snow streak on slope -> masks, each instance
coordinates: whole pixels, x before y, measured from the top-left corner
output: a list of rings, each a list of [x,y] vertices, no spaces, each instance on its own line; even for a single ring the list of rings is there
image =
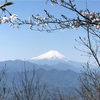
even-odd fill
[[[58,52],[59,51],[52,50],[50,51],[49,51],[39,56],[31,58],[33,59],[31,60],[41,60],[45,59],[52,60],[58,60],[56,59],[60,60],[64,60],[67,61],[67,58],[63,55]]]

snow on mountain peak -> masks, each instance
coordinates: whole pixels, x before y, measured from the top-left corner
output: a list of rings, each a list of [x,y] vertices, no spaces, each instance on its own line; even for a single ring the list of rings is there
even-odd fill
[[[31,58],[33,59],[31,60],[43,60],[44,59],[53,60],[57,59],[62,60],[66,60],[67,62],[67,58],[63,55],[58,52],[59,51],[52,50],[50,51],[49,51],[39,56]]]

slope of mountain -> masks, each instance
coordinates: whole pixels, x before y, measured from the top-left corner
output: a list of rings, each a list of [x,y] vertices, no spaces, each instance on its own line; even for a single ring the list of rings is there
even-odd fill
[[[72,65],[71,63],[58,63],[54,65],[52,65],[52,67],[58,70],[64,70],[64,71],[68,70],[68,69],[76,72],[80,72],[81,69],[82,71],[82,66],[76,62],[76,65]],[[77,65],[78,65],[78,66],[77,67]]]
[[[73,71],[72,70],[68,70],[64,71],[54,69],[50,70],[48,70],[48,71],[42,68],[38,68],[40,69],[35,70],[35,73],[34,82],[38,80],[38,78],[41,85],[47,84],[46,85],[46,89],[47,87],[50,91],[55,92],[56,89],[59,89],[67,94],[68,93],[70,92],[75,88],[79,87],[79,83],[78,78],[81,74]],[[7,79],[9,83],[8,83],[9,85],[12,84],[12,81],[15,76],[15,78],[17,83],[15,84],[19,83],[20,78],[18,72],[16,72],[18,71],[14,72],[10,70],[7,74]],[[28,69],[29,73],[29,77],[32,75],[30,74],[34,72],[30,69],[29,71]],[[21,72],[22,74],[23,76],[23,72]]]
[[[56,64],[51,65],[45,64],[41,65],[27,61],[17,60],[11,61],[13,60],[10,60],[6,61],[0,62],[0,69],[2,69],[2,67],[6,66],[9,71],[20,71],[25,67],[30,69],[34,69],[33,68],[37,70],[37,69],[42,68],[46,70],[50,70],[55,69],[61,71],[61,70],[65,71],[69,69],[73,71],[78,72],[82,69],[82,65],[81,67],[80,63],[76,62],[76,66],[75,63],[73,66],[72,64],[72,60],[71,63],[67,62],[69,63],[65,62],[67,63],[63,62],[65,63],[60,62]]]
[[[0,69],[1,69],[6,66],[8,71],[19,71],[23,70],[24,67],[31,68],[35,67],[36,65],[37,67],[37,64],[31,63],[27,61],[17,60],[10,60],[6,61],[1,61],[0,64]]]
[[[71,70],[61,71],[54,69],[47,71],[45,69],[39,68],[41,69],[36,70],[36,74],[37,74],[39,79],[40,79],[41,84],[46,83],[48,87],[54,89],[55,88],[59,88],[64,90],[65,88],[68,92],[69,89],[69,91],[79,86],[79,84],[78,77],[82,74],[78,73],[77,73]]]
[[[52,50],[50,51],[49,51],[39,56],[35,57],[32,58],[31,61],[32,62],[40,64],[47,64],[51,65],[56,64],[60,62],[64,62],[63,63],[68,61],[68,59],[63,55],[57,51],[53,50]]]

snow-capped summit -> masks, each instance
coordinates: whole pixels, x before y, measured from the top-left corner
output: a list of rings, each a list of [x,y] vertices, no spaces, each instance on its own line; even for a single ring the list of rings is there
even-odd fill
[[[57,62],[64,62],[68,61],[66,57],[57,51],[53,50],[52,50],[50,51],[49,51],[39,56],[35,57],[32,58],[31,61],[36,61],[34,62],[38,61],[45,62],[46,65],[49,60],[49,64],[50,63],[54,62],[52,63]]]
[[[67,58],[63,55],[58,52],[59,51],[52,50],[50,51],[49,51],[39,56],[31,58],[34,60],[40,60],[44,59],[53,60],[58,59],[62,59],[65,60],[63,59],[67,60]]]

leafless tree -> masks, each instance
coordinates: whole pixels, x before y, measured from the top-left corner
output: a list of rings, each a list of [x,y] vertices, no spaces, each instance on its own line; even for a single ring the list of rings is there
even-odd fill
[[[66,98],[66,96],[63,94],[63,92],[60,91],[59,89],[56,89],[56,91],[52,93],[50,91],[47,91],[47,92],[49,96],[48,97],[49,100],[66,100],[67,99],[70,100],[68,98]],[[66,98],[66,99],[65,98]]]
[[[8,100],[10,89],[8,86],[7,77],[6,78],[7,70],[5,66],[3,69],[2,67],[2,70],[0,72],[0,100]]]
[[[23,72],[19,73],[18,74],[18,75],[20,79],[21,80],[16,80],[19,82],[17,83],[14,79],[13,83],[12,96],[13,100],[46,100],[47,97],[46,92],[46,85],[45,84],[43,85],[40,84],[39,80],[36,80],[35,75],[35,71],[33,71],[35,70],[31,71],[25,69]]]
[[[91,70],[88,63],[87,64],[87,68],[83,68],[85,69],[83,74],[84,75],[79,78],[80,82],[80,87],[81,88],[77,89],[76,90],[78,94],[77,95],[79,99],[80,100],[99,100],[100,98],[100,75],[99,71],[93,70]]]
[[[75,100],[71,98],[70,98],[67,96],[63,92],[62,93],[60,89],[55,89],[54,92],[53,92],[46,87],[46,84],[41,84],[39,80],[36,76],[36,72],[35,74],[36,71],[32,70],[34,71],[30,70],[32,71],[24,69],[24,71],[20,73],[18,71],[19,80],[14,78],[13,85],[12,83],[13,87],[11,90],[11,96],[10,100]]]

